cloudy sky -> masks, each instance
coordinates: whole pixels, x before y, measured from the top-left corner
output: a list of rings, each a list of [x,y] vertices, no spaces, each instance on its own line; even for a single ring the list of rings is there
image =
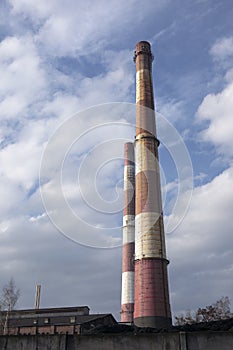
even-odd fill
[[[124,142],[134,138],[134,108],[135,94],[135,67],[132,59],[135,45],[140,40],[149,40],[155,57],[153,71],[159,136],[161,140],[160,155],[166,228],[167,253],[170,260],[169,271],[172,310],[174,314],[210,304],[226,294],[233,301],[232,287],[233,273],[233,226],[232,222],[233,202],[233,120],[232,116],[233,104],[233,8],[231,0],[187,0],[130,1],[30,0],[1,0],[0,5],[0,165],[1,172],[0,191],[0,289],[12,276],[21,291],[19,308],[31,308],[34,304],[35,284],[42,284],[41,307],[88,305],[93,312],[112,312],[118,319],[120,310],[121,262],[122,179],[123,175],[122,160]],[[169,147],[171,139],[167,140],[163,128],[164,119],[177,139],[184,141],[191,159],[186,154],[180,161]],[[193,180],[192,198],[188,210],[187,205]],[[181,176],[187,168],[187,179]],[[188,179],[189,186],[182,186]],[[175,206],[178,197],[180,205]]]

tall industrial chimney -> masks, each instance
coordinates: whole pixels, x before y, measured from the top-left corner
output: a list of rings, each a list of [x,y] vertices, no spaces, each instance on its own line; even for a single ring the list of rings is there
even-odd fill
[[[168,261],[166,258],[164,229],[162,207],[159,164],[158,161],[158,150],[159,142],[156,135],[154,104],[152,77],[152,65],[153,57],[149,42],[142,41],[137,44],[134,58],[136,65],[136,126],[135,149],[136,176],[135,213],[135,289],[134,322],[136,326],[141,327],[155,327],[153,328],[168,327],[171,325],[171,316],[169,300],[167,269]]]
[[[133,143],[126,143],[124,146],[124,204],[123,227],[123,240],[122,263],[122,280],[121,313],[121,322],[133,323],[134,298],[134,250],[135,228],[135,177],[134,154],[134,147]]]

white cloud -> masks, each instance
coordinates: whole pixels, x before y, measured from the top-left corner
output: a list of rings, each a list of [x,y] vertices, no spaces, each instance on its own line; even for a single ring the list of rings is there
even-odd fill
[[[0,43],[0,69],[2,69],[4,83],[1,85],[0,92],[2,97],[1,106],[2,117],[18,119],[20,127],[16,129],[12,128],[10,124],[3,124],[1,132],[2,149],[0,151],[1,178],[2,192],[6,203],[2,202],[2,214],[12,216],[25,214],[30,208],[30,202],[27,198],[28,193],[38,180],[41,155],[46,141],[60,122],[79,110],[94,104],[104,103],[114,100],[124,100],[133,84],[133,73],[127,71],[128,63],[127,56],[129,52],[121,51],[113,56],[113,52],[109,52],[109,56],[102,58],[108,68],[107,73],[91,78],[87,78],[81,75],[67,76],[55,70],[49,65],[45,65],[38,53],[32,38],[28,37],[8,37]],[[37,217],[41,211],[41,203],[37,198],[33,204],[33,211]],[[60,84],[67,89],[62,92],[59,88]],[[53,93],[54,85],[59,90]],[[123,62],[119,69],[119,61]],[[21,201],[25,205],[18,205]],[[15,135],[12,140],[12,131]],[[27,121],[23,120],[27,116]],[[113,59],[109,60],[112,55]]]
[[[224,77],[227,82],[229,83],[233,81],[233,68],[231,69],[230,69],[226,72],[225,77]]]
[[[38,176],[38,159],[40,159],[41,151],[41,146],[32,141],[27,140],[16,143],[18,144],[11,144],[1,151],[0,156],[0,162],[2,171],[2,175],[10,181],[12,181],[16,184],[23,187],[25,190],[29,190]]]
[[[119,124],[117,127],[116,122],[121,120],[124,124],[126,117],[131,117],[132,112],[136,113],[133,106],[117,104],[109,105],[100,105],[79,113],[72,118],[65,121],[57,132],[55,138],[51,139],[43,158],[42,168],[42,184],[45,177],[46,181],[42,188],[43,196],[48,210],[52,213],[51,217],[68,236],[79,242],[93,246],[106,246],[119,244],[119,235],[121,223],[122,198],[116,198],[121,194],[121,190],[114,187],[115,183],[123,178],[122,165],[119,160],[123,158],[123,142],[131,137],[132,128]],[[110,228],[108,230],[96,229],[97,225]],[[60,182],[62,174],[62,189]],[[60,189],[64,190],[61,196]],[[116,214],[110,215],[112,211]]]
[[[203,185],[196,186],[193,192],[192,199],[188,213],[176,231],[167,238],[168,254],[171,259],[170,273],[173,305],[176,312],[181,312],[186,309],[196,309],[201,306],[208,305],[218,299],[223,295],[227,295],[232,299],[232,285],[233,271],[231,246],[233,245],[232,230],[233,190],[233,167],[231,166],[222,172],[211,181]],[[204,126],[200,135],[203,140],[211,143],[219,154],[224,157],[231,163],[233,152],[233,120],[232,116],[233,104],[232,98],[233,94],[232,74],[229,64],[233,51],[233,38],[225,38],[216,41],[210,52],[214,60],[218,61],[218,69],[225,74],[225,86],[220,92],[209,94],[204,98],[197,111],[197,116]],[[175,218],[174,213],[170,217],[171,222],[179,219],[179,212]]]
[[[208,123],[207,127],[202,131],[201,135],[204,140],[212,143],[216,148],[218,153],[230,157],[233,155],[233,141],[232,137],[233,131],[233,117],[232,119],[233,102],[232,95],[233,97],[232,66],[231,62],[233,55],[233,37],[224,37],[217,40],[210,50],[210,53],[215,61],[216,59],[220,64],[218,68],[224,73],[225,86],[220,92],[208,94],[203,100],[197,111],[197,116],[200,121],[203,121]]]
[[[28,111],[28,107],[42,97],[43,94],[46,95],[47,81],[41,60],[38,54],[32,38],[28,36],[29,37],[6,37],[0,44],[0,69],[1,79],[0,94],[2,117],[9,118],[18,117],[23,115],[26,116]]]
[[[16,185],[9,180],[11,179],[7,179],[3,176],[1,176],[0,189],[0,191],[2,199],[0,203],[0,213],[1,211],[0,218],[1,222],[3,222],[7,221],[9,217],[15,213],[19,208],[22,209],[22,201],[24,197],[24,192],[17,183]]]
[[[201,104],[198,109],[197,114],[199,119],[203,121],[208,121],[209,123],[208,127],[202,132],[202,136],[205,141],[211,142],[216,146],[218,151],[223,154],[233,156],[233,117],[232,119],[233,101],[232,97],[233,95],[233,83],[231,83],[224,89],[220,93],[214,94],[210,94],[206,96]]]
[[[51,101],[47,101],[42,108],[42,114],[46,116],[47,115],[54,117],[58,117],[58,116],[62,119],[69,117],[80,109],[79,99],[75,96],[70,95],[70,94],[59,92],[54,95],[52,100]]]
[[[14,13],[26,17],[30,16],[29,17],[33,18],[33,20],[45,18],[50,14],[55,4],[54,0],[47,1],[47,0],[34,1],[30,0],[9,0],[10,3],[12,7]]]
[[[173,123],[183,118],[184,117],[183,106],[184,105],[183,101],[179,101],[173,100],[164,101],[159,99],[157,99],[157,109],[159,113],[160,113],[167,119]]]
[[[83,109],[103,103],[118,102],[128,101],[130,96],[130,92],[132,88],[134,80],[132,69],[129,69],[129,63],[130,51],[122,50],[117,53],[107,52],[102,56],[102,61],[107,68],[107,72],[91,77],[87,77],[83,75],[79,74],[72,77],[67,77],[62,75],[58,75],[58,83],[64,83],[66,86],[66,91],[59,91],[52,95],[49,100],[44,103],[41,110],[41,114],[44,116],[49,115],[49,116],[58,117],[62,120]]]
[[[8,122],[1,125],[1,136],[2,148],[0,152],[1,177],[2,191],[6,203],[2,202],[2,214],[15,215],[17,207],[17,216],[29,210],[25,199],[29,190],[33,187],[38,180],[40,161],[44,145],[60,122],[81,109],[94,104],[104,103],[114,100],[124,100],[128,94],[133,82],[132,72],[127,72],[128,64],[127,56],[129,52],[121,51],[115,55],[111,51],[106,58],[104,54],[102,58],[108,68],[106,73],[89,79],[80,74],[73,76],[67,76],[44,62],[40,56],[33,40],[30,36],[25,37],[8,37],[0,43],[0,68],[2,75],[2,82],[0,90],[1,119],[7,118]],[[33,210],[40,213],[40,206],[37,200]],[[16,124],[10,124],[8,119],[15,120]],[[24,202],[25,206],[19,206],[20,201]],[[119,69],[119,61],[123,62]],[[57,92],[53,93],[56,86]],[[59,91],[59,86],[63,87]]]
[[[0,189],[3,199],[1,202],[1,213],[0,217],[3,221],[5,217],[17,217],[23,215],[28,211],[32,210],[36,212],[41,211],[41,201],[37,199],[34,204],[27,198],[29,191],[37,185],[38,181],[40,161],[44,146],[49,134],[54,127],[53,120],[45,120],[33,121],[34,120],[29,121],[22,127],[21,132],[17,131],[17,136],[15,140],[8,140],[9,135],[4,135],[3,144],[6,137],[6,144],[0,151],[0,158],[1,178]]]
[[[170,276],[172,281],[172,289],[177,292],[173,296],[174,307],[178,310],[198,307],[213,302],[223,295],[227,295],[231,298],[233,297],[231,283],[233,278],[232,251],[233,240],[232,231],[233,191],[232,183],[233,179],[233,167],[226,170],[216,177],[209,183],[195,188],[189,210],[181,225],[173,234],[169,235],[167,240],[169,257],[171,258]]]
[[[17,285],[21,290],[21,294],[18,306],[22,308],[33,308],[35,291],[35,286],[38,282],[42,284],[42,290],[41,307],[87,305],[91,307],[91,312],[103,312],[118,311],[120,308],[120,258],[121,252],[119,249],[109,250],[101,250],[84,248],[77,245],[60,235],[48,221],[49,220],[28,221],[26,217],[12,219],[7,231],[1,232],[0,237],[0,250],[1,280],[3,284],[7,282],[12,274],[13,275]],[[103,294],[110,296],[103,298]],[[106,269],[106,261],[109,263]],[[6,223],[1,226],[5,228]],[[93,287],[96,292],[93,294]]]
[[[13,13],[31,19],[34,23],[39,23],[37,28],[38,32],[37,39],[43,49],[50,55],[60,56],[73,55],[86,55],[92,52],[96,52],[97,49],[104,50],[110,41],[115,42],[122,41],[122,36],[124,36],[126,27],[133,27],[140,26],[143,22],[145,17],[153,15],[166,5],[168,1],[162,1],[150,2],[150,6],[144,6],[137,0],[121,1],[113,0],[109,1],[103,0],[96,2],[89,0],[84,2],[73,0],[66,1],[66,3],[54,1],[44,1],[37,2],[30,0],[10,0],[13,8]]]
[[[25,98],[19,94],[15,94],[11,96],[6,96],[0,103],[1,114],[2,118],[6,118],[6,119],[10,118],[14,118],[24,111],[27,106],[27,102]]]
[[[116,101],[117,102],[127,101],[129,98],[128,96],[134,80],[132,72],[127,72],[127,65],[121,65],[116,69],[111,69],[104,75],[91,78],[84,78],[82,82],[80,87],[81,95],[81,99],[87,100],[87,105],[103,103]]]
[[[219,60],[225,60],[231,58],[232,55],[233,57],[233,36],[229,37],[225,37],[217,40],[210,50],[210,54],[212,55],[214,59]]]

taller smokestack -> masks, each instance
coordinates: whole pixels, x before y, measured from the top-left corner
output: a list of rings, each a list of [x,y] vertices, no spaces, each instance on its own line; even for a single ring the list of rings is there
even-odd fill
[[[158,160],[158,150],[159,142],[156,136],[153,89],[152,80],[152,65],[153,57],[149,42],[142,41],[137,44],[134,58],[136,65],[136,101],[137,105],[136,118],[136,135],[135,139],[136,181],[135,234],[135,291],[134,322],[136,326],[143,327],[155,327],[153,328],[168,327],[171,325],[171,316],[169,300],[167,269],[168,260],[166,258],[164,230],[160,182],[160,174]]]
[[[124,146],[124,198],[123,233],[122,265],[122,279],[121,322],[133,323],[134,298],[134,250],[135,228],[135,177],[134,154],[134,145],[131,143],[126,143]]]

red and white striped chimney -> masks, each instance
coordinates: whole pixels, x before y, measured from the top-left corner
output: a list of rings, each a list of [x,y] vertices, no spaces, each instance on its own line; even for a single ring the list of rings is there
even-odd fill
[[[160,179],[160,173],[158,161],[158,150],[159,142],[156,136],[154,101],[152,79],[152,65],[153,57],[149,42],[142,41],[137,44],[134,58],[136,65],[136,102],[137,106],[136,113],[135,161],[136,165],[135,222],[135,291],[134,322],[136,326],[143,327],[155,327],[153,328],[168,327],[171,325],[171,316],[169,300],[167,269],[168,260],[166,258],[164,230],[162,207]]]
[[[134,147],[133,143],[126,143],[124,146],[124,202],[123,225],[123,239],[122,262],[122,284],[121,307],[121,322],[133,323],[134,298],[134,250],[135,228],[135,176],[134,153]]]

